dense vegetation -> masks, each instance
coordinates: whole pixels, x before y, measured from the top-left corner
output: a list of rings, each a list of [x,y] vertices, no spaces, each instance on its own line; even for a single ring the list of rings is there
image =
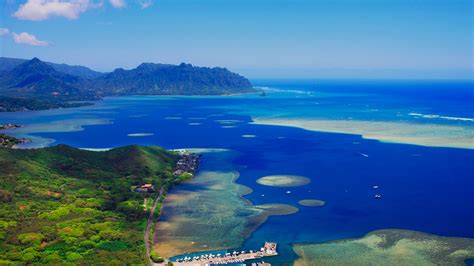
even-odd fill
[[[33,150],[19,150],[0,148],[0,264],[85,264],[89,265],[146,264],[143,234],[147,214],[143,205],[143,198],[147,197],[152,198],[150,194],[133,192],[130,187],[145,182],[153,183],[156,188],[167,187],[178,181],[172,175],[173,168],[179,156],[157,147],[128,146],[104,152],[96,152],[80,150],[63,145],[53,147]]]
[[[195,67],[189,64],[172,65],[145,63],[132,70],[117,69],[111,73],[105,75],[91,82],[89,86],[101,91],[105,95],[130,95],[139,94],[151,95],[155,94],[164,95],[218,95],[252,91],[252,85],[247,79],[224,68],[215,68]]]
[[[43,100],[28,98],[4,97],[0,96],[0,112],[13,112],[20,111],[41,110],[45,110],[55,108],[63,108],[76,107],[88,105],[92,103],[82,102],[70,102],[58,100]]]
[[[2,75],[0,79],[0,92],[2,96],[12,97],[16,98],[21,97],[29,99],[34,99],[55,101],[66,100],[73,100],[98,99],[97,95],[91,91],[81,89],[79,85],[83,82],[82,78],[57,71],[52,67],[46,63],[36,58],[35,58],[19,65]]]
[[[68,102],[73,101],[92,100],[99,99],[105,96],[124,95],[218,95],[247,92],[253,91],[252,85],[247,79],[224,68],[217,68],[196,67],[189,64],[172,65],[145,63],[132,70],[117,69],[110,73],[102,74],[83,67],[53,64],[44,62],[36,58],[26,61],[20,59],[0,58],[0,63],[5,63],[0,69],[0,96],[4,98],[0,103],[0,111],[34,110],[58,107],[69,107]]]

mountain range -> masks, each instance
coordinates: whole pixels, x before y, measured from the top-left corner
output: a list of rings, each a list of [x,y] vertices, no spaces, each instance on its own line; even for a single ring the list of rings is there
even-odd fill
[[[221,95],[237,93],[253,92],[254,90],[249,80],[224,68],[214,67],[215,68],[198,67],[183,63],[179,65],[144,63],[133,69],[129,70],[119,68],[109,73],[101,73],[82,66],[73,66],[44,62],[37,58],[29,60],[1,57],[0,62],[0,102],[16,103],[28,101],[43,102],[39,106],[51,106],[51,103],[61,104],[57,107],[67,107],[68,102],[73,101],[96,100],[106,96],[129,95]],[[43,109],[29,106],[16,106],[0,106],[0,111],[12,111],[30,109]]]

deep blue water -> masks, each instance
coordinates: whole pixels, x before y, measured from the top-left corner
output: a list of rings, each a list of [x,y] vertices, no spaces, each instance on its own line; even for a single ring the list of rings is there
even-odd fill
[[[329,119],[352,117],[373,121],[410,121],[414,123],[432,123],[462,125],[472,130],[474,122],[428,119],[417,119],[406,114],[412,112],[469,118],[474,117],[474,90],[470,82],[394,82],[268,81],[256,81],[257,85],[281,89],[299,90],[312,93],[293,93],[275,92],[266,97],[253,96],[233,97],[142,97],[110,98],[100,103],[97,109],[80,108],[73,112],[59,113],[49,111],[35,117],[28,114],[1,114],[0,119],[7,122],[28,123],[46,122],[72,118],[109,118],[114,124],[86,126],[84,131],[35,134],[77,147],[104,148],[133,144],[158,145],[168,148],[224,148],[236,150],[241,154],[234,162],[241,175],[237,182],[252,188],[254,192],[246,197],[255,204],[276,203],[288,203],[301,209],[294,215],[272,217],[245,242],[245,250],[260,247],[263,241],[278,241],[280,256],[270,261],[280,264],[294,260],[291,244],[297,242],[316,242],[360,236],[373,230],[391,228],[410,229],[445,236],[474,237],[474,150],[430,147],[405,144],[392,144],[363,139],[357,135],[313,132],[295,128],[249,124],[252,113],[263,114],[281,112],[290,117],[323,117]],[[291,189],[292,193],[286,194],[287,189],[257,185],[254,181],[262,176],[280,174],[304,175],[313,181],[308,185]],[[327,202],[325,208],[300,207],[296,201],[308,198],[322,199]],[[217,120],[240,120],[234,128],[224,128]],[[154,133],[152,137],[128,137],[128,133]],[[374,199],[374,193],[383,194],[382,200]],[[245,134],[254,134],[256,138],[241,138]],[[167,117],[182,117],[178,120],[164,119]],[[373,188],[374,184],[380,186],[376,192]],[[366,112],[375,108],[378,112]],[[188,123],[203,123],[194,126]],[[361,156],[362,152],[370,157]]]

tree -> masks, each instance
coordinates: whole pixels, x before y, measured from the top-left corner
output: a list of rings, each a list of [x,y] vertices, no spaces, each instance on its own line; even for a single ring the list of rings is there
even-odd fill
[[[158,263],[160,263],[164,262],[164,259],[160,256],[159,255],[156,251],[151,251],[150,255],[150,259],[151,258],[153,262]]]

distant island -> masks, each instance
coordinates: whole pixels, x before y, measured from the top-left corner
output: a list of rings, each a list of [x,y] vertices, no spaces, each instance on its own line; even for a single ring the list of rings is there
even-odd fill
[[[109,73],[101,73],[82,66],[73,66],[44,62],[37,58],[29,60],[0,57],[0,111],[20,111],[75,107],[90,104],[86,101],[98,100],[107,96],[144,95],[226,95],[230,94],[254,92],[253,86],[248,79],[224,68],[214,67],[216,68],[198,67],[183,63],[179,65],[144,63],[132,70],[117,69]]]
[[[168,188],[192,176],[197,168],[198,157],[191,154],[168,151],[158,147],[127,146],[100,152],[76,149],[65,144],[52,147],[37,149],[14,149],[0,148],[0,240],[0,264],[45,264],[56,265],[60,264],[95,265],[143,265],[151,261],[159,262],[163,259],[154,251],[148,252],[149,241],[145,242],[153,228],[153,215],[159,215],[161,202]]]

